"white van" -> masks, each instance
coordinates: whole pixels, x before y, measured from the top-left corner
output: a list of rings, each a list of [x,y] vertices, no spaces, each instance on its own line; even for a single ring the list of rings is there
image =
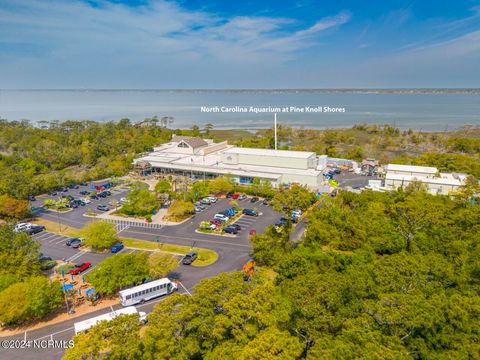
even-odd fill
[[[214,219],[219,220],[223,222],[225,222],[229,220],[229,219],[230,218],[225,215],[217,213],[217,214],[214,215]]]

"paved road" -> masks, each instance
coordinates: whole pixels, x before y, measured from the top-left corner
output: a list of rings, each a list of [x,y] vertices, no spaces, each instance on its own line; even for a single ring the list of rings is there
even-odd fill
[[[158,236],[163,243],[175,244],[212,249],[218,253],[219,257],[217,262],[209,266],[201,268],[181,265],[176,270],[180,276],[180,293],[189,294],[197,283],[202,279],[212,277],[222,272],[237,271],[250,258],[251,246],[248,238],[249,230],[254,229],[261,234],[265,227],[276,222],[281,216],[270,207],[259,202],[252,204],[249,199],[239,202],[240,207],[256,209],[261,215],[257,217],[242,216],[237,221],[243,229],[235,236],[221,236],[194,232],[201,221],[213,219],[214,214],[229,207],[229,200],[219,200],[216,204],[207,206],[207,208],[186,222],[175,226],[166,226],[160,229],[151,229],[132,226],[122,230],[119,236],[152,241]],[[72,259],[77,262],[90,261],[94,265],[111,254],[92,254],[73,249],[65,245],[66,237],[45,232],[34,236],[41,244],[41,251],[45,254],[57,259]],[[27,340],[49,339],[58,340],[70,340],[73,335],[73,323],[108,312],[104,309],[77,318],[9,338],[23,340],[26,336]],[[0,359],[60,359],[65,349],[50,349],[42,350],[24,349],[22,350],[0,350]],[[86,209],[81,207],[66,214],[60,214],[59,218],[62,223],[75,227],[80,227],[91,219],[82,216]],[[160,298],[136,307],[143,311],[150,312],[155,304],[164,299]],[[39,215],[52,220],[57,220],[57,214],[45,212]],[[124,192],[111,195],[119,198],[125,196]],[[118,304],[115,308],[122,307]]]

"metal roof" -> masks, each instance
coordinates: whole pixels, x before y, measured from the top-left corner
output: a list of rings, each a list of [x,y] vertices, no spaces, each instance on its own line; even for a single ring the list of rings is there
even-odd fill
[[[287,157],[292,158],[300,158],[304,159],[312,156],[316,156],[314,152],[284,150],[263,149],[257,148],[246,148],[234,147],[227,150],[223,151],[224,153],[229,154],[241,154],[261,156]]]
[[[421,173],[436,174],[438,171],[438,169],[434,167],[417,166],[411,165],[389,164],[385,167],[387,171],[397,171],[408,172]]]
[[[174,142],[179,143],[183,141],[184,142],[194,149],[200,147],[207,146],[208,144],[205,140],[197,137],[182,136],[178,136],[174,135],[172,138],[172,142]]]

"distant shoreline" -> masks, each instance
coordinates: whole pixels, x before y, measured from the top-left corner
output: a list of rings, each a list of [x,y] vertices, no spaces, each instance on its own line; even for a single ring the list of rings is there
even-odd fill
[[[148,89],[83,89],[42,89],[0,89],[0,92],[34,92],[38,91],[59,92],[170,92],[211,93],[301,93],[326,93],[339,94],[343,93],[348,94],[455,94],[480,95],[480,88],[284,88],[286,89],[278,88],[240,89]]]

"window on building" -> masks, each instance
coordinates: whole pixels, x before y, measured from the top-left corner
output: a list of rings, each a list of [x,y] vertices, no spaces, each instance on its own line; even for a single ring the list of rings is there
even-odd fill
[[[184,148],[188,148],[189,146],[184,142],[180,142],[177,147]]]

